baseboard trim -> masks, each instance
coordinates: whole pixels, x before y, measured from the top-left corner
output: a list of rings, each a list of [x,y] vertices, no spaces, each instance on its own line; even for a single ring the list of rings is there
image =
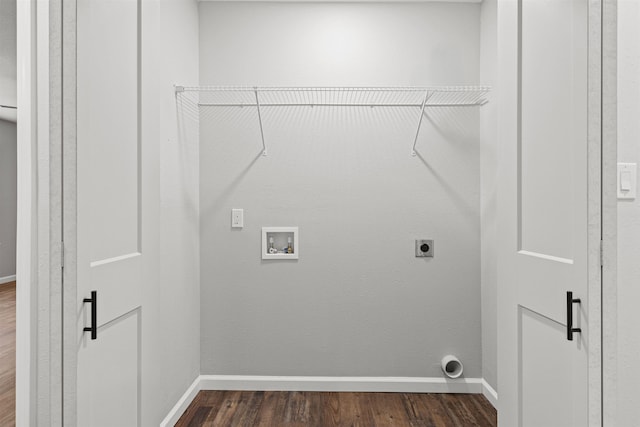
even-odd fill
[[[291,376],[246,376],[224,375],[201,375],[201,390],[238,390],[261,391],[307,391],[330,392],[394,392],[417,393],[474,393],[478,394],[482,392],[482,380],[478,378],[467,378],[452,380],[441,378],[419,377],[325,377]]]
[[[497,409],[498,397],[498,395],[495,389],[484,379],[482,379],[482,393],[493,406],[493,407]]]
[[[448,379],[433,377],[320,377],[298,376],[252,376],[230,375],[200,375],[186,391],[162,422],[161,427],[173,427],[194,399],[198,392],[202,390],[236,390],[259,391],[305,391],[328,392],[393,392],[416,393],[464,393],[483,394],[495,407],[497,402],[497,395],[494,389],[482,378],[472,378]]]
[[[201,378],[199,375],[174,406],[165,418],[160,424],[160,427],[174,427],[175,425],[195,398],[198,392],[200,391]]]
[[[12,276],[1,277],[0,280],[0,285],[7,283],[16,281],[16,275],[10,275]]]

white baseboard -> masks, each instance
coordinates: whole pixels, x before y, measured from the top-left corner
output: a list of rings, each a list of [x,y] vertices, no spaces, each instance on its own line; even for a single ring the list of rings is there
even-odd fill
[[[393,392],[416,393],[463,393],[484,394],[495,408],[497,401],[497,393],[484,379],[478,378],[447,379],[434,377],[313,377],[291,376],[250,376],[228,375],[200,375],[187,390],[161,423],[160,427],[170,427],[175,425],[200,390],[236,390],[259,391],[305,391],[328,392]]]
[[[200,389],[201,377],[198,376],[172,409],[160,424],[160,427],[173,427],[178,421],[195,398]]]
[[[0,277],[0,285],[3,284],[11,282],[16,281],[16,275],[10,275],[12,276]]]
[[[493,406],[493,407],[497,409],[498,396],[496,391],[486,380],[482,379],[482,393]]]
[[[237,390],[260,391],[306,391],[329,392],[394,392],[417,393],[474,393],[478,394],[482,392],[482,380],[478,378],[467,378],[452,380],[446,380],[442,378],[416,377],[320,377],[286,376],[246,376],[224,375],[201,375],[201,390]]]

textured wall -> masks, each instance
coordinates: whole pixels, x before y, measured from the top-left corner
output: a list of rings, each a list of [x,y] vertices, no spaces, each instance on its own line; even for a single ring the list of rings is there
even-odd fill
[[[197,141],[186,137],[181,131],[183,125],[176,113],[176,104],[173,84],[196,84],[198,80],[198,13],[196,0],[161,0],[143,2],[143,45],[142,60],[143,78],[142,109],[143,119],[142,136],[147,144],[146,166],[153,170],[152,174],[153,183],[146,188],[154,206],[153,221],[144,225],[154,228],[147,233],[145,252],[153,254],[153,260],[144,267],[144,296],[142,312],[142,391],[142,421],[144,426],[157,426],[172,408],[200,373],[199,254],[198,189],[198,156]]]
[[[200,162],[202,374],[442,376],[438,363],[443,355],[453,352],[464,362],[466,377],[481,377],[480,183],[479,112],[474,108],[444,108],[430,111],[418,143],[419,158],[409,156],[417,119],[416,110],[309,108],[266,110],[263,116],[269,156],[262,157],[256,113],[252,108],[206,109],[201,116]],[[480,83],[480,5],[444,3],[356,4],[200,3],[200,84],[243,85],[463,85]],[[296,261],[261,261],[260,254],[261,226],[300,226],[300,259]],[[414,258],[415,238],[435,238],[436,256],[430,260]],[[245,227],[241,230],[230,229],[230,208],[245,208]]]
[[[638,321],[637,302],[640,298],[640,265],[637,261],[640,257],[640,196],[634,200],[620,200],[618,204],[618,331],[618,360],[617,425],[623,426],[637,424],[637,409],[640,404],[640,396],[637,391],[637,385],[640,378],[640,365],[637,358],[640,353],[640,334],[637,327]],[[637,24],[640,19],[640,2],[628,0],[618,2],[618,162],[640,163],[640,123],[638,119],[640,112],[640,28]]]
[[[0,104],[16,106],[16,90],[17,92],[16,79],[17,72],[16,63],[16,0],[0,0]]]

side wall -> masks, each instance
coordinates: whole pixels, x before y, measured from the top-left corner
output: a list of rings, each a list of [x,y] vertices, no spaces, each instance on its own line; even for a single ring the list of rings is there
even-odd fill
[[[0,105],[5,105],[16,106],[17,98],[17,65],[16,61],[17,49],[16,16],[17,7],[16,0],[0,0]],[[5,114],[0,107],[0,118]],[[12,114],[14,121],[16,116]]]
[[[16,252],[17,178],[17,129],[15,123],[0,119],[0,284],[16,274]]]
[[[196,0],[160,0],[151,2],[143,2],[142,43],[142,110],[143,118],[142,137],[153,152],[153,180],[157,192],[151,194],[157,217],[150,223],[159,225],[158,229],[146,234],[147,251],[154,253],[152,260],[145,268],[142,319],[142,423],[146,426],[158,426],[200,372],[199,257],[198,204],[198,152],[196,143],[181,138],[173,84],[196,84],[198,80],[198,13]]]
[[[480,110],[481,162],[481,271],[482,303],[482,366],[483,378],[493,389],[497,391],[497,228],[497,177],[498,159],[497,126],[497,64],[497,0],[484,0],[481,7],[481,30],[480,79],[483,84],[492,86],[492,101]]]
[[[418,144],[418,158],[410,155],[419,112],[414,110],[317,107],[267,110],[262,113],[269,156],[263,158],[256,114],[253,108],[202,109],[200,150],[202,374],[441,377],[439,362],[445,354],[455,354],[463,361],[465,377],[482,378],[480,251],[480,168],[479,115],[478,108],[434,108],[425,119]],[[200,83],[222,85],[342,86],[471,85],[480,83],[480,4],[448,3],[383,4],[243,3],[200,3]],[[262,261],[260,254],[261,226],[300,226],[300,260]],[[435,238],[435,259],[421,259],[414,257],[414,239]],[[244,208],[244,229],[230,229],[230,208]]]
[[[640,404],[640,397],[637,392],[637,385],[640,378],[640,365],[636,362],[640,351],[640,334],[637,327],[638,321],[638,312],[636,303],[640,298],[640,265],[638,261],[640,257],[640,196],[633,200],[619,200],[618,205],[618,254],[617,311],[618,315],[617,334],[617,416],[616,425],[632,425],[637,423],[637,409]],[[618,162],[633,163],[640,163],[640,78],[640,29],[637,24],[640,19],[640,2],[630,1],[618,1]]]

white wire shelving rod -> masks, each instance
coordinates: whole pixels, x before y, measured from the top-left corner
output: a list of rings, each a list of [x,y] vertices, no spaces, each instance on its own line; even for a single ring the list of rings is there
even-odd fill
[[[384,107],[407,108],[423,108],[421,103],[402,104],[384,103],[321,103],[323,102],[317,103],[307,102],[305,103],[261,103],[260,107],[299,107],[303,106],[314,107]],[[476,103],[436,103],[424,105],[424,108],[443,107],[472,107],[484,105],[486,102],[480,102]],[[257,105],[253,103],[199,103],[198,107],[254,107]]]
[[[488,91],[492,88],[489,86],[381,86],[377,87],[359,86],[353,86],[333,87],[329,86],[323,87],[269,86],[183,86],[175,85],[176,91],[240,91],[251,92],[256,89],[260,91],[300,91],[315,92],[338,91],[366,91],[389,92],[424,92],[425,90],[445,92],[484,91]]]
[[[255,95],[256,103],[259,122],[262,141],[263,147],[263,156],[267,156],[267,153],[264,135],[264,134],[261,111],[261,106],[259,98],[258,90],[256,87],[254,91]]]
[[[263,155],[267,156],[267,151],[261,109],[271,107],[356,107],[419,108],[420,113],[411,152],[412,156],[417,156],[416,147],[425,113],[427,109],[441,107],[473,107],[485,105],[488,101],[486,96],[492,88],[485,86],[437,86],[417,87],[413,86],[391,87],[315,87],[205,86],[175,86],[176,94],[187,92],[200,92],[207,95],[205,102],[199,101],[195,104],[199,107],[256,107],[263,147]]]
[[[418,95],[428,91],[439,95],[438,101],[427,104],[427,107],[466,106],[473,106],[482,105],[487,102],[484,96],[491,89],[485,86],[417,87],[306,87],[224,87],[214,86],[190,87],[176,86],[176,92],[195,91],[206,93],[225,93],[231,95],[257,91],[267,93],[279,92],[284,93],[307,93],[305,97],[295,97],[293,101],[287,100],[283,102],[282,100],[261,103],[262,107],[317,106],[356,106],[365,107],[386,106],[409,107],[423,107],[419,101],[407,102],[406,97],[412,93]],[[247,100],[231,102],[227,98],[224,102],[200,102],[199,106],[241,107],[255,105]],[[349,97],[347,101],[341,99],[337,102],[335,98],[346,93],[350,95],[357,94],[365,94],[365,100]],[[378,101],[368,101],[366,94],[378,95]],[[393,93],[404,96],[401,100],[393,101]],[[384,95],[383,101],[379,102],[380,95]],[[439,99],[445,96],[449,99]]]
[[[420,130],[424,115],[425,109],[427,102],[431,96],[429,91],[426,91],[422,105],[421,109],[416,133],[411,152],[412,156],[416,156],[416,154],[417,154],[415,150],[419,135]]]

